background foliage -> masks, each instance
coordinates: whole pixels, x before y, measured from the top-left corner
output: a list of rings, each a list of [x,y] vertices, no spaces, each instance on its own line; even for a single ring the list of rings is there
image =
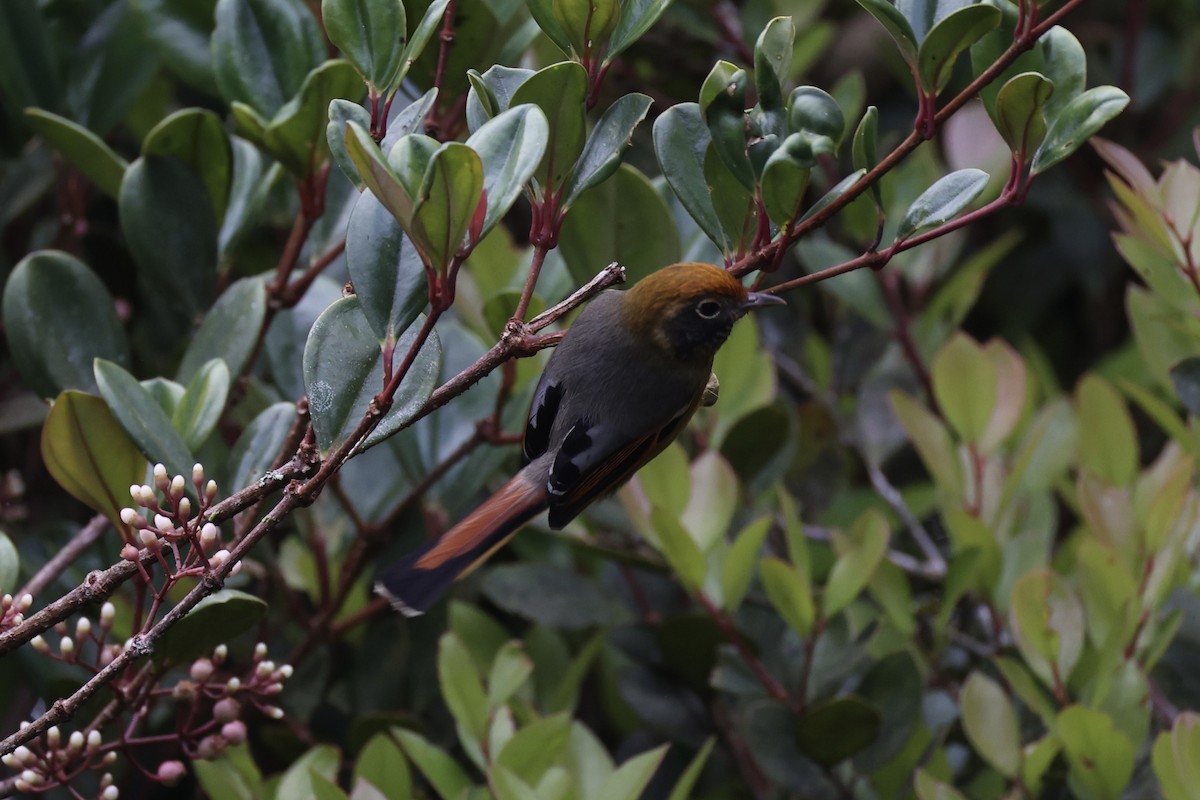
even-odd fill
[[[555,1],[0,0],[0,210],[5,354],[0,362],[0,709],[1,794],[364,798],[1197,797],[1200,614],[1193,568],[1200,539],[1194,415],[1200,414],[1200,173],[1194,165],[1196,10],[1186,3],[939,0]],[[426,617],[404,622],[369,592],[374,568],[452,523],[511,471],[529,394],[559,320],[624,269],[631,280],[678,259],[719,262],[788,298],[789,308],[740,325],[717,359],[721,401],[633,482],[559,534],[534,527]]]

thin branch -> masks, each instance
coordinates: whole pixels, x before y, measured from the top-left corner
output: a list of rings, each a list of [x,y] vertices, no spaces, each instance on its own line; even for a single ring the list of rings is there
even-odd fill
[[[439,35],[439,48],[433,81],[433,87],[440,90],[444,82],[449,56],[449,51],[455,39],[455,32],[456,0],[449,0],[443,14],[443,25]],[[434,138],[438,138],[439,130],[439,124],[437,120],[436,102],[426,118],[425,127],[425,133]]]
[[[728,615],[716,606],[700,591],[695,596],[698,602],[717,626],[727,641],[732,644],[748,667],[772,698],[795,711],[796,702],[774,676],[770,674],[757,656],[750,648]]]
[[[13,597],[21,597],[27,594],[35,596],[57,579],[85,550],[93,544],[107,531],[109,523],[108,518],[102,514],[97,514],[76,533],[74,537],[40,568],[37,572]]]
[[[919,574],[934,580],[941,580],[946,576],[947,565],[945,560],[929,533],[912,512],[895,486],[891,484],[881,469],[868,458],[863,458],[872,485],[876,492],[900,518],[925,556],[925,563],[919,566]]]

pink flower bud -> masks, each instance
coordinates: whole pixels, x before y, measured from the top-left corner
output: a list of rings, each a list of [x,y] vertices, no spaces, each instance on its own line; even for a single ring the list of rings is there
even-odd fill
[[[175,786],[186,773],[186,767],[181,761],[175,760],[161,762],[156,772],[157,777],[165,786]]]
[[[214,719],[222,723],[227,723],[238,719],[240,712],[240,703],[231,697],[227,697],[220,700],[214,705],[213,712]]]
[[[120,554],[122,559],[133,562],[139,560],[139,550],[134,544],[127,544],[123,546]]]
[[[211,660],[207,658],[199,658],[191,664],[190,675],[193,680],[201,683],[207,681],[212,675],[215,668]]]
[[[223,725],[221,731],[221,735],[229,745],[234,745],[240,744],[246,740],[247,736],[247,730],[245,725],[241,720],[236,720]]]

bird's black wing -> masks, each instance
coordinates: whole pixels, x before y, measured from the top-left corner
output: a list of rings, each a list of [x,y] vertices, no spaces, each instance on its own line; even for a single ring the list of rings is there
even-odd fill
[[[551,432],[563,398],[563,391],[560,384],[543,375],[535,393],[530,409],[524,438],[523,453],[524,463],[531,461],[546,453],[549,446]]]

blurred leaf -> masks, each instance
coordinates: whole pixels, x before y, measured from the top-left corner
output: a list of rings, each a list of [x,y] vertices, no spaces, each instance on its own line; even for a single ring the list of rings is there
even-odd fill
[[[390,79],[400,68],[406,42],[407,21],[403,2],[399,0],[371,0],[365,3],[354,0],[321,0],[321,14],[326,34],[330,40],[346,57],[369,86],[381,92],[387,89]]]
[[[0,594],[7,594],[15,596],[18,588],[19,568],[19,555],[10,537],[0,530]]]
[[[142,385],[120,366],[112,362],[97,358],[94,365],[95,378],[100,392],[108,406],[136,446],[151,463],[163,463],[171,475],[190,475],[195,458],[161,406]]]
[[[548,141],[549,133],[545,115],[538,109],[529,107],[518,107],[500,113],[480,126],[467,140],[466,144],[479,155],[483,168],[483,200],[486,204],[486,212],[482,225],[474,235],[476,242],[489,232],[493,226],[501,220],[524,189],[541,161]]]
[[[583,67],[575,62],[561,62],[544,68],[529,76],[513,93],[509,106],[515,107],[523,103],[531,103],[542,110],[548,123],[545,152],[534,174],[544,192],[557,192],[563,187],[584,147],[586,132],[585,103],[587,92],[587,75]]]
[[[1192,711],[1183,711],[1177,717],[1171,730],[1161,732],[1156,739],[1152,751],[1152,760],[1154,772],[1166,800],[1197,800],[1200,796],[1200,726],[1200,715]]]
[[[313,800],[351,800],[350,796],[339,787],[332,778],[310,770],[311,788]]]
[[[842,540],[843,544],[838,548],[839,554],[826,583],[822,604],[824,618],[832,617],[855,599],[865,586],[885,555],[890,534],[888,522],[881,512],[870,508],[859,516]]]
[[[248,745],[244,744],[226,748],[218,758],[210,760],[196,759],[190,762],[190,767],[194,772],[201,788],[210,797],[230,798],[232,800],[257,800],[264,796],[263,779],[257,765],[249,754]]]
[[[231,490],[237,491],[252,485],[261,479],[281,454],[280,450],[296,417],[296,406],[290,402],[279,402],[270,406],[254,418],[241,434],[233,448],[228,461],[229,467],[226,473],[229,477]]]
[[[56,61],[56,49],[51,44],[50,33],[41,8],[32,4],[16,2],[0,4],[0,87],[8,104],[16,108],[39,107],[48,111],[61,111],[63,104],[62,74]]]
[[[914,788],[919,800],[966,800],[965,796],[959,792],[951,785],[938,780],[922,768],[916,771],[914,782]]]
[[[954,217],[975,199],[985,188],[989,179],[988,174],[978,169],[963,169],[951,173],[939,179],[924,192],[910,205],[897,229],[896,240],[901,241],[924,229],[941,225]]]
[[[212,94],[216,88],[210,43],[214,26],[216,0],[137,0],[131,4],[145,35],[157,48],[166,68],[192,87]]]
[[[1046,136],[1034,155],[1031,164],[1031,175],[1037,175],[1066,158],[1128,105],[1130,96],[1114,86],[1100,86],[1088,90],[1073,98],[1050,123]]]
[[[667,751],[667,744],[640,754],[627,760],[613,773],[605,779],[597,796],[606,800],[636,800],[641,794],[661,762]]]
[[[493,788],[495,800],[538,800],[538,794],[534,792],[532,788],[513,773],[502,766],[494,765],[489,771],[489,782]]]
[[[694,788],[706,765],[717,740],[715,736],[708,738],[680,776],[667,800],[688,800],[693,796]]]
[[[1009,779],[1016,777],[1022,769],[1022,757],[1021,742],[1017,719],[1012,703],[999,684],[981,672],[975,670],[969,677],[962,688],[961,703],[963,725],[968,738],[975,749],[991,766]]]
[[[228,199],[233,165],[231,145],[219,118],[211,111],[193,108],[177,111],[159,122],[147,135],[142,144],[142,155],[150,156],[174,157],[187,164],[204,183],[213,207],[214,218],[219,220],[223,217]]]
[[[230,642],[244,632],[253,628],[266,613],[268,605],[259,598],[237,590],[226,588],[204,598],[181,619],[164,633],[155,648],[154,657],[156,662],[177,665],[186,663],[202,655],[207,655],[219,644]]]
[[[225,100],[245,103],[265,119],[270,119],[290,100],[298,94],[309,73],[323,61],[324,42],[315,18],[300,0],[218,0],[216,8],[216,25],[212,39],[214,69],[218,87]]]
[[[1072,589],[1063,578],[1053,572],[1044,569],[1030,572],[1018,579],[1013,586],[1010,613],[1010,621],[1017,646],[1030,669],[1048,686],[1055,689],[1063,684],[1078,661],[1084,644],[1084,610]]]
[[[629,165],[622,165],[610,179],[581,195],[564,221],[558,245],[573,277],[582,284],[604,266],[615,261],[626,268],[630,285],[665,265],[679,262],[681,251],[677,231],[668,206],[646,177]],[[656,231],[654,236],[638,235],[639,231]]]
[[[565,187],[560,208],[564,214],[584,192],[602,183],[614,174],[620,166],[623,154],[631,146],[633,133],[648,112],[652,102],[651,97],[638,93],[631,93],[621,97],[606,110],[588,136]]]
[[[950,80],[958,56],[1000,23],[1001,15],[998,9],[985,4],[963,5],[948,14],[935,23],[920,43],[917,59],[919,79],[924,89],[935,94],[940,93]]]
[[[760,563],[760,573],[764,588],[772,604],[791,628],[806,639],[811,634],[816,618],[816,611],[808,575],[794,566],[779,558],[771,556],[763,559]]]
[[[510,641],[499,650],[491,666],[487,682],[489,708],[495,708],[507,702],[512,695],[528,680],[533,670],[533,663],[522,647],[520,642]]]
[[[960,465],[948,431],[938,418],[909,396],[894,389],[889,396],[894,413],[904,428],[930,474],[938,485],[953,496],[961,496],[963,489],[963,478]]]
[[[866,672],[856,691],[857,695],[880,713],[879,731],[874,741],[853,757],[856,770],[874,771],[897,756],[912,740],[921,716],[921,710],[924,697],[924,678],[910,656],[903,652],[897,652],[875,661]]]
[[[355,429],[373,398],[382,389],[383,354],[356,297],[350,296],[331,304],[313,324],[304,351],[304,373],[313,424],[321,451],[326,454],[342,443]],[[433,391],[437,378],[441,357],[440,343],[435,332],[429,336],[394,395],[392,407],[360,447],[365,450],[404,427]],[[397,341],[395,349],[397,364],[414,344],[424,318],[418,317]]]
[[[109,135],[131,112],[159,69],[158,54],[146,46],[146,38],[138,17],[132,10],[132,3],[127,0],[106,5],[92,18],[65,62],[68,66],[66,85],[68,115],[101,137]]]
[[[809,709],[796,721],[796,737],[801,750],[818,763],[829,766],[848,758],[871,744],[877,736],[881,725],[881,717],[877,710],[856,695],[845,695],[819,704]]]
[[[34,252],[22,259],[8,276],[3,295],[3,319],[8,348],[24,382],[42,397],[52,397],[64,389],[96,390],[96,381],[91,371],[94,358],[104,358],[127,365],[130,358],[127,340],[112,299],[102,282],[86,265],[67,253],[51,250]]]
[[[24,114],[28,123],[39,134],[73,166],[77,168],[103,192],[113,198],[117,197],[123,175],[128,163],[92,131],[70,120],[39,108],[26,108]]]
[[[1026,72],[1013,77],[1004,84],[997,95],[995,116],[996,128],[1012,152],[1027,160],[1043,141],[1046,131],[1043,109],[1045,104],[1054,91],[1054,84],[1037,72]]]
[[[961,438],[973,444],[979,443],[988,427],[996,407],[999,383],[995,368],[975,341],[963,333],[956,333],[935,355],[930,366],[934,392],[938,405],[944,416]]]
[[[417,733],[401,728],[393,728],[392,733],[400,742],[405,752],[416,767],[442,798],[459,798],[472,786],[471,780],[448,754]]]
[[[489,570],[483,579],[483,591],[492,602],[509,612],[554,628],[574,630],[613,622],[612,609],[608,599],[594,583],[567,569],[547,563],[502,564]]]
[[[709,553],[718,542],[722,542],[737,510],[739,491],[738,479],[728,464],[718,452],[711,450],[700,455],[690,466],[690,498],[681,518],[684,527],[698,545],[702,553]]]
[[[863,178],[866,173],[864,169],[857,169],[845,177],[829,190],[800,217],[801,222],[817,214],[843,195]]]
[[[620,4],[620,15],[609,39],[608,46],[604,53],[604,63],[607,64],[650,29],[670,4],[672,0],[623,0]],[[534,7],[534,1],[529,6]]]
[[[731,613],[736,612],[747,592],[753,579],[754,566],[765,538],[771,527],[771,520],[769,516],[762,516],[749,523],[739,532],[723,558],[721,568],[722,608]]]
[[[129,486],[142,481],[145,475],[146,462],[101,398],[75,391],[65,391],[56,398],[43,425],[41,435],[41,454],[47,470],[59,485],[89,507],[105,515],[120,530],[127,529],[120,517],[120,509],[131,504]],[[16,589],[14,585],[0,582],[8,590]]]
[[[481,742],[487,733],[488,713],[487,698],[479,676],[472,664],[468,651],[460,639],[454,633],[444,633],[438,641],[438,676],[442,696],[458,724],[477,742]]]
[[[207,313],[188,345],[176,374],[178,381],[190,381],[203,365],[215,358],[223,359],[231,376],[240,376],[253,351],[266,317],[267,300],[263,277],[254,276],[238,280],[226,289]]]
[[[568,742],[572,719],[570,713],[561,713],[539,719],[524,726],[513,735],[495,757],[495,764],[510,770],[523,781],[531,785],[537,785],[549,768],[559,760]]]
[[[187,447],[194,452],[203,444],[217,424],[224,409],[231,383],[231,377],[223,359],[213,359],[199,369],[189,383],[184,395],[172,416],[172,422]]]
[[[900,11],[889,0],[858,0],[859,4],[871,14],[890,34],[898,47],[903,58],[912,68],[918,64],[917,49],[917,38],[910,23]]]
[[[337,748],[329,745],[316,745],[291,763],[278,785],[278,797],[315,798],[322,800],[315,787],[321,777],[333,782],[339,769],[340,754]]]
[[[653,528],[657,534],[658,542],[663,554],[682,583],[691,592],[699,591],[704,584],[707,571],[707,566],[700,547],[676,517],[657,507],[652,509],[650,521]]]
[[[388,733],[379,733],[372,737],[359,752],[354,767],[354,779],[367,781],[385,797],[390,798],[411,796],[413,791],[411,775],[406,758],[394,739]]]
[[[1171,369],[1170,378],[1176,394],[1188,412],[1194,415],[1200,415],[1200,357],[1192,357],[1179,362]]]
[[[1076,405],[1080,428],[1086,434],[1079,437],[1079,465],[1111,486],[1128,486],[1136,476],[1138,468],[1138,450],[1136,433],[1131,416],[1119,393],[1105,380],[1093,374],[1088,374],[1080,382],[1076,391]]]
[[[361,308],[375,336],[381,342],[393,340],[412,323],[428,303],[428,283],[419,255],[399,224],[372,192],[363,192],[353,206],[346,233],[346,264]]]
[[[1054,731],[1062,743],[1070,769],[1069,784],[1076,796],[1101,798],[1108,800],[1120,798],[1133,773],[1135,752],[1127,736],[1115,728],[1112,719],[1100,711],[1076,705],[1067,708],[1059,715]]]

